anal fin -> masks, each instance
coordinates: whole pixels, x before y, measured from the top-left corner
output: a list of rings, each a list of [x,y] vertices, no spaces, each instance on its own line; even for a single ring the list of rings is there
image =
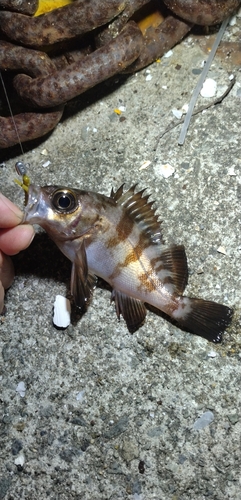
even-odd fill
[[[145,319],[146,315],[146,308],[143,302],[137,299],[130,297],[119,291],[113,290],[112,293],[111,300],[115,302],[116,312],[118,319],[120,319],[120,313],[126,322],[128,329],[130,333],[134,333],[143,323]]]

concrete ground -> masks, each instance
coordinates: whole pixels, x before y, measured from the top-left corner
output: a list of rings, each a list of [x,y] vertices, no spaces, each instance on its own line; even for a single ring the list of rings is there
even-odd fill
[[[166,243],[184,243],[188,257],[189,275],[187,294],[217,301],[234,307],[234,319],[221,344],[217,345],[183,331],[155,313],[149,311],[144,326],[131,336],[123,320],[118,323],[108,289],[98,286],[87,312],[80,320],[77,316],[67,330],[57,330],[52,323],[52,309],[56,294],[69,294],[70,264],[43,232],[38,232],[30,248],[15,257],[16,278],[6,297],[7,314],[0,319],[1,367],[1,424],[0,499],[57,500],[73,499],[78,500],[205,500],[239,500],[241,484],[241,425],[240,404],[241,364],[240,307],[241,303],[240,238],[241,173],[240,118],[241,78],[240,69],[240,17],[235,25],[229,27],[208,76],[217,81],[217,95],[222,94],[230,83],[230,75],[236,75],[236,84],[221,104],[212,107],[193,118],[184,146],[178,146],[180,125],[159,138],[171,122],[178,123],[172,111],[188,103],[213,39],[192,35],[175,48],[170,56],[129,77],[117,77],[82,96],[76,105],[68,105],[65,117],[50,136],[29,147],[24,145],[26,153],[22,158],[17,148],[1,152],[1,191],[23,207],[23,194],[13,183],[15,161],[20,160],[30,163],[29,174],[33,183],[66,185],[95,190],[108,195],[112,186],[116,189],[125,181],[127,188],[138,181],[140,188],[146,187],[156,201]],[[213,99],[199,97],[198,107]],[[166,164],[170,164],[168,177],[163,176]],[[114,112],[116,108],[122,109],[120,116]]]

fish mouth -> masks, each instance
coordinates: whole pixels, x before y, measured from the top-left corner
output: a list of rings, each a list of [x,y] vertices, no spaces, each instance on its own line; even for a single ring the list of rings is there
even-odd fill
[[[29,186],[27,194],[26,192],[25,207],[23,221],[23,223],[38,223],[41,219],[42,221],[44,211],[43,210],[43,200],[41,194],[41,187],[37,185],[32,184],[30,185]]]

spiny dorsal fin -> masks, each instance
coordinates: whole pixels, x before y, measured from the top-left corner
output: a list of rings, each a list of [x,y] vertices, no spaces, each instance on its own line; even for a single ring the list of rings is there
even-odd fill
[[[124,193],[123,192],[124,183],[115,193],[112,188],[111,196],[117,204],[125,208],[126,213],[139,227],[141,232],[143,232],[150,242],[150,243],[155,244],[163,243],[160,224],[161,224],[157,215],[155,209],[153,209],[153,201],[148,201],[150,195],[144,195],[145,189],[142,190],[135,193],[135,189],[138,184],[133,185],[129,190]]]
[[[113,188],[112,187],[110,197],[114,199],[114,201],[116,201],[122,196],[124,187],[124,183],[118,188],[119,189],[115,192]]]

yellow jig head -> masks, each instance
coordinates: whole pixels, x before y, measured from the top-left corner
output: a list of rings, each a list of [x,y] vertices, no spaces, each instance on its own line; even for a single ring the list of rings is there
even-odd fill
[[[22,182],[19,180],[15,178],[14,181],[17,184],[25,191],[25,206],[27,202],[27,201],[29,186],[31,181],[28,175],[26,175],[28,164],[24,164],[23,162],[19,161],[15,164],[16,173],[17,171],[18,175],[22,176]]]

